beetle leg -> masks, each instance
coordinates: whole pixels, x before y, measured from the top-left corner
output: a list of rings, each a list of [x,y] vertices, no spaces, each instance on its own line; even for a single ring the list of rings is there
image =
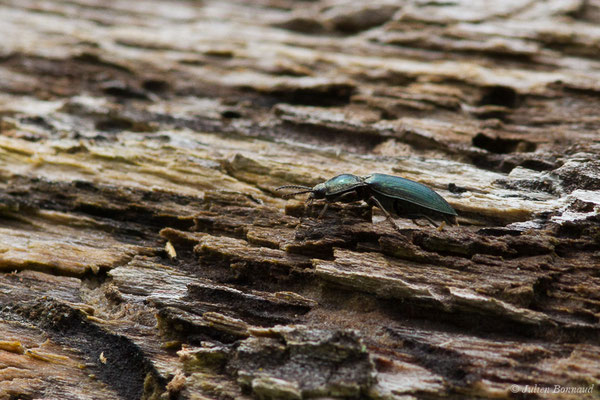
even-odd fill
[[[319,214],[317,218],[317,219],[321,219],[324,215],[328,207],[329,203],[326,202],[325,205],[322,210]]]
[[[415,226],[421,227],[426,226],[422,224],[417,222],[419,217],[420,218],[421,218],[420,214],[419,216],[414,216],[416,217],[411,218],[411,220]]]
[[[308,197],[305,203],[305,209],[303,215],[303,217],[306,217],[307,213],[310,217],[311,214],[312,216],[314,204],[313,203],[315,199],[314,198],[311,193],[311,196]]]
[[[452,217],[447,217],[445,218],[446,222],[450,225],[453,225],[460,226],[457,220],[457,217],[455,216],[450,216]]]
[[[357,196],[357,192],[355,191],[352,191],[344,193],[335,199],[335,201],[346,203],[349,203],[355,201]]]
[[[401,232],[400,228],[390,214],[381,204],[375,197],[371,196],[368,201],[372,202],[379,208],[380,208],[386,217],[386,218],[393,226],[397,231]]]
[[[313,203],[314,199],[313,197],[309,197],[306,202],[305,205],[305,215],[307,210],[308,212],[308,208],[310,208],[310,212],[308,213],[312,213]]]
[[[431,218],[426,215],[422,215],[420,216],[428,220],[434,227],[438,228],[438,224],[434,222]]]

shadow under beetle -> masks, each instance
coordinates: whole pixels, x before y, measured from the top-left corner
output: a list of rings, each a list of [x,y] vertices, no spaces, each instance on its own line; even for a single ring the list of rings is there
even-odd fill
[[[341,174],[327,181],[312,187],[297,185],[288,185],[279,187],[274,190],[289,189],[301,189],[300,191],[283,195],[284,199],[300,194],[311,193],[306,203],[310,206],[315,199],[323,199],[327,202],[317,218],[323,217],[329,203],[338,202],[348,203],[356,201],[363,200],[372,206],[376,206],[382,210],[386,217],[396,229],[401,230],[393,219],[392,214],[399,217],[411,219],[416,224],[415,219],[425,218],[434,226],[438,226],[433,220],[438,220],[452,224],[456,224],[457,213],[439,194],[423,184],[400,177],[383,174],[374,174],[362,177],[350,174]]]

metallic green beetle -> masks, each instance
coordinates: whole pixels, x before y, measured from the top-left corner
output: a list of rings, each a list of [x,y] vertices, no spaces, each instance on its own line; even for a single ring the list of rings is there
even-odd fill
[[[347,203],[362,200],[381,209],[393,226],[399,230],[398,226],[394,221],[391,214],[413,220],[424,218],[437,227],[435,220],[439,220],[452,224],[456,224],[457,213],[439,194],[423,184],[400,177],[383,174],[374,174],[362,177],[350,174],[341,174],[325,182],[318,184],[312,188],[307,186],[291,185],[281,186],[275,190],[292,188],[300,191],[284,195],[285,198],[305,193],[311,193],[306,203],[311,204],[316,199],[324,199],[326,203],[324,208],[319,215],[320,219],[324,214],[330,202],[342,202]]]

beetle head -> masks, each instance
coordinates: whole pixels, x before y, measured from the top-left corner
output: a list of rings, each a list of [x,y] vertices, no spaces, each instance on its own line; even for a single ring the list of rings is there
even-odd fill
[[[325,198],[327,190],[325,183],[318,183],[311,191],[311,197],[317,199],[321,199]]]

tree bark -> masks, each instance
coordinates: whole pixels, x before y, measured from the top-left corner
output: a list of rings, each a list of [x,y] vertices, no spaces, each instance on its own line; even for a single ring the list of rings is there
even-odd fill
[[[320,0],[189,1],[0,0],[0,329],[0,399],[81,399],[520,398],[577,399],[598,398],[600,379],[600,116],[600,64],[598,60],[600,5],[597,1],[419,2]],[[423,183],[440,193],[457,210],[459,225],[436,229],[399,218],[397,231],[379,210],[362,203],[331,204],[322,219],[317,219],[322,203],[306,209],[303,197],[287,201],[275,188],[282,185],[315,185],[343,172],[362,176],[377,172],[400,176]]]

